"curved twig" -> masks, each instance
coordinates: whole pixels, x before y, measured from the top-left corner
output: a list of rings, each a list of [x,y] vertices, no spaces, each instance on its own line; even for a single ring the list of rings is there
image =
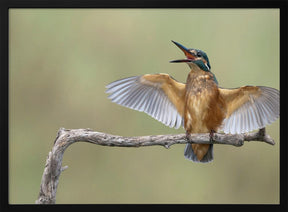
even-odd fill
[[[207,144],[211,143],[209,133],[197,134],[192,134],[189,142],[186,138],[186,134],[145,136],[131,137],[126,137],[114,135],[93,131],[90,129],[68,129],[60,128],[54,143],[54,145],[47,158],[44,171],[42,177],[39,195],[38,199],[36,200],[36,204],[55,204],[56,200],[56,192],[61,172],[68,168],[68,166],[62,167],[62,161],[64,152],[68,146],[76,142],[82,141],[105,146],[130,147],[138,147],[160,145],[168,148],[172,145],[177,144],[196,143]],[[265,127],[257,132],[233,135],[220,133],[214,133],[213,140],[213,144],[225,144],[237,146],[242,146],[245,141],[261,141],[272,145],[276,144],[270,136],[265,133]]]

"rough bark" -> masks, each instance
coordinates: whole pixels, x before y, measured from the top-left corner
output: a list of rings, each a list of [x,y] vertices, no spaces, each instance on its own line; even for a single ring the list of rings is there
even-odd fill
[[[57,188],[61,172],[68,168],[68,166],[62,167],[62,161],[64,152],[68,146],[76,142],[87,142],[99,145],[119,147],[138,147],[158,145],[168,148],[172,145],[177,144],[196,143],[207,144],[211,143],[209,133],[199,134],[191,134],[189,142],[186,138],[186,134],[166,135],[156,135],[132,137],[125,137],[93,131],[90,129],[68,129],[60,128],[51,151],[49,152],[42,177],[38,199],[36,200],[36,204],[55,204]],[[213,138],[213,144],[224,144],[238,146],[238,147],[243,145],[245,141],[259,141],[274,145],[274,141],[270,136],[265,133],[265,127],[256,132],[235,135],[219,133],[214,133]]]

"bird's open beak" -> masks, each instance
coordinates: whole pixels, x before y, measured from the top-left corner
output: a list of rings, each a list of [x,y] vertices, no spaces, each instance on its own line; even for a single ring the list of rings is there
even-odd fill
[[[191,62],[195,60],[196,56],[192,53],[188,50],[190,49],[188,49],[182,45],[172,40],[172,42],[182,50],[187,58],[185,59],[173,60],[169,62],[173,63],[186,62]]]

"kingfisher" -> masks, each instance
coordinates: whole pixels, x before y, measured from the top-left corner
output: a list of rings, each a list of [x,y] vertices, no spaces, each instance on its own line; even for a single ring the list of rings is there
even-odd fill
[[[179,82],[169,75],[165,73],[151,74],[147,74],[140,76],[134,76],[118,80],[111,83],[106,86],[106,93],[110,94],[108,98],[113,102],[126,107],[146,113],[167,126],[177,128],[184,127],[188,141],[189,136],[194,133],[209,133],[211,142],[215,132],[222,131],[225,133],[236,134],[243,133],[262,128],[276,120],[280,114],[280,91],[274,88],[263,86],[245,86],[228,89],[219,87],[216,77],[211,71],[211,66],[207,54],[202,50],[191,48],[187,48],[180,44],[172,40],[173,43],[182,50],[186,58],[169,61],[172,63],[184,63],[188,64],[190,71],[187,78],[186,83]],[[185,145],[184,154],[185,158],[194,162],[207,163],[213,161],[213,141],[208,144],[199,144],[190,142]]]

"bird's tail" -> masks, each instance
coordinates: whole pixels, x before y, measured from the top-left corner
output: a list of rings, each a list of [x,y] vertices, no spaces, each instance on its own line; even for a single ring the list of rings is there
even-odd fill
[[[213,144],[208,144],[210,145],[208,150],[207,152],[201,160],[199,161],[195,153],[194,152],[193,148],[192,150],[192,145],[189,143],[187,143],[184,151],[184,155],[186,159],[191,160],[194,162],[198,162],[205,163],[211,162],[213,159]]]

